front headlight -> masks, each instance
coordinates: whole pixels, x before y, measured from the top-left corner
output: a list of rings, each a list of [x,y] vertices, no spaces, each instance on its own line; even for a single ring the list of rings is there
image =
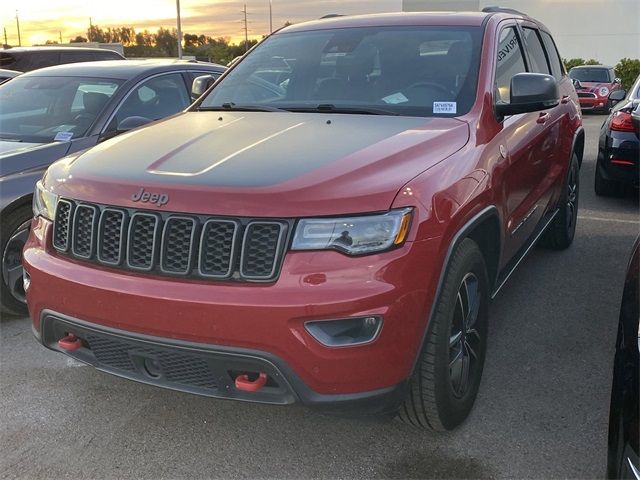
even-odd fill
[[[610,91],[609,90],[607,87],[601,87],[598,92],[600,96],[604,97],[609,95]]]
[[[33,205],[33,212],[35,217],[41,216],[50,220],[54,219],[56,207],[58,199],[58,195],[46,190],[41,180],[37,182],[34,193],[32,207]]]
[[[311,219],[303,219],[299,221],[293,241],[292,250],[325,250],[330,249],[337,250],[350,255],[359,255],[380,252],[403,244],[407,237],[410,228],[413,210],[406,208],[392,211],[383,214],[341,218]]]

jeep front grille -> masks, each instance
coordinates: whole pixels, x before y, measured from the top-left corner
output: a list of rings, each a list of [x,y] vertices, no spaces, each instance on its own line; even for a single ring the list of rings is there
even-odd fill
[[[112,207],[60,199],[55,216],[53,235],[53,246],[58,252],[80,260],[94,262],[106,266],[141,272],[152,272],[157,274],[234,281],[272,281],[277,278],[292,227],[292,220],[282,220],[196,216]]]

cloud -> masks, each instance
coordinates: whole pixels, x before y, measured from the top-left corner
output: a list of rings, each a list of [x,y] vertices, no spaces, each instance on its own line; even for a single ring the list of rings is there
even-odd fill
[[[172,28],[176,25],[174,0],[111,0],[102,8],[100,2],[88,2],[81,0],[64,0],[64,5],[46,0],[29,0],[29,9],[18,0],[4,1],[0,10],[0,22],[6,28],[10,43],[18,43],[15,25],[15,10],[19,9],[23,44],[34,42],[43,43],[46,39],[57,40],[61,31],[64,42],[77,35],[86,35],[90,17],[102,28],[110,27],[131,26],[139,30],[155,30],[160,27]],[[184,32],[202,34],[217,37],[230,37],[237,41],[244,36],[242,8],[245,2],[224,0],[181,0],[182,27]],[[351,0],[272,0],[274,28],[278,28],[288,21],[295,23],[315,19],[330,13],[351,14],[375,13],[401,10],[402,0],[375,0],[371,1]],[[246,0],[250,37],[259,37],[269,32],[269,0]]]

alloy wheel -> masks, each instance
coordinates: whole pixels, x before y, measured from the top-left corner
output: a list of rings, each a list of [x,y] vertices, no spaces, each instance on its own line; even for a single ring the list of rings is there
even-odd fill
[[[463,279],[458,291],[449,340],[449,362],[450,380],[454,395],[458,398],[462,398],[466,393],[472,380],[472,373],[475,369],[478,359],[479,346],[481,338],[476,326],[480,308],[481,297],[478,279],[474,273],[468,273]]]
[[[5,246],[2,258],[2,272],[3,280],[13,298],[22,303],[26,302],[23,282],[22,251],[29,235],[31,221],[29,220],[22,224],[15,230]]]

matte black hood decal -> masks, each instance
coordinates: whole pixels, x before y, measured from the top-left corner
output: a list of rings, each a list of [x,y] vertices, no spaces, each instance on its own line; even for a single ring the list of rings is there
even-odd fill
[[[429,123],[430,119],[411,117],[388,117],[384,116],[257,112],[192,112],[131,133],[97,146],[82,157],[82,161],[72,167],[75,175],[98,174],[111,177],[150,183],[185,184],[227,187],[264,187],[284,182],[305,174],[394,136]]]

